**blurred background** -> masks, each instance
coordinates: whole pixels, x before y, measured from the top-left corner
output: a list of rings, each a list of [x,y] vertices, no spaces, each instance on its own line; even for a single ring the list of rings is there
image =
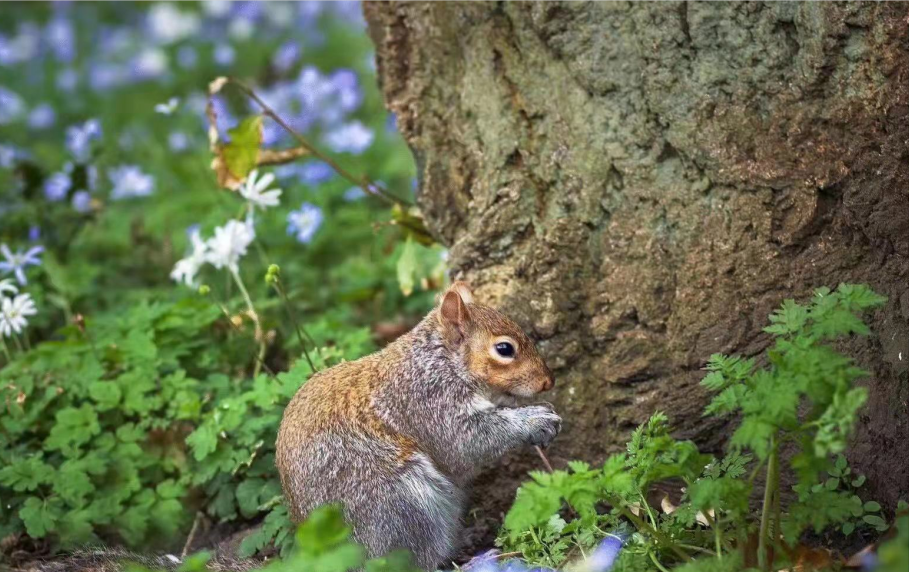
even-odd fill
[[[431,305],[433,293],[443,279],[444,252],[426,236],[401,230],[416,186],[414,164],[377,89],[372,48],[358,2],[6,3],[0,6],[0,387],[0,466],[0,530],[5,554],[40,554],[94,539],[140,546],[181,544],[194,521],[204,529],[241,527],[271,515],[271,530],[244,546],[246,555],[266,546],[286,523],[272,457],[274,436],[284,403],[312,370],[369,353],[411,327]],[[243,189],[222,187],[213,169],[206,111],[208,83],[220,76],[236,77],[252,88],[285,122],[350,176],[309,154],[282,164],[261,167]],[[249,154],[249,139],[240,124],[256,123],[251,150],[291,148],[299,144],[243,92],[228,84],[211,101],[221,146]],[[360,179],[383,187],[390,200],[364,192]]]

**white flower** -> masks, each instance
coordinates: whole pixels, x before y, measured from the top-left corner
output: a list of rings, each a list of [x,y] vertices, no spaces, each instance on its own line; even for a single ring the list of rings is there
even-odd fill
[[[4,297],[0,303],[0,335],[7,337],[11,337],[13,333],[19,334],[27,324],[26,317],[38,313],[30,294],[24,293],[11,298]]]
[[[195,286],[195,281],[196,275],[203,264],[207,261],[208,253],[208,249],[205,241],[203,241],[198,228],[193,228],[190,232],[190,237],[192,250],[188,256],[178,261],[175,265],[170,277],[177,282],[181,282],[189,286]]]
[[[37,257],[45,249],[41,246],[36,246],[31,248],[26,251],[19,250],[14,254],[6,244],[0,244],[0,252],[5,260],[0,261],[0,272],[5,273],[13,273],[18,281],[20,285],[26,285],[27,281],[24,269],[28,266],[37,266],[41,264],[41,260]]]
[[[279,198],[282,193],[280,188],[276,189],[266,190],[275,179],[274,175],[269,173],[257,180],[258,176],[258,170],[253,170],[248,176],[246,180],[239,190],[240,194],[252,205],[263,209],[279,205]]]
[[[5,292],[13,294],[17,294],[18,289],[13,282],[12,279],[2,279],[0,282],[0,296]]]
[[[180,100],[176,97],[171,97],[167,102],[163,103],[156,104],[154,108],[155,112],[165,115],[171,115],[175,111],[179,104]]]
[[[207,261],[218,269],[226,267],[233,272],[237,271],[239,259],[245,254],[249,245],[255,238],[255,232],[251,217],[244,222],[230,219],[223,227],[216,227],[214,237],[205,242],[208,248]]]

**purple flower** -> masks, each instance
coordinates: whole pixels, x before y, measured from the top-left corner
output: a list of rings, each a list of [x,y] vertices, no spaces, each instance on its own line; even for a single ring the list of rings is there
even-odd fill
[[[68,128],[66,134],[66,144],[67,148],[77,162],[86,162],[90,157],[92,149],[92,143],[100,139],[102,132],[100,122],[96,119],[91,119],[80,125],[74,125]]]
[[[347,0],[343,1],[333,2],[329,4],[339,18],[351,26],[360,29],[365,29],[366,23],[361,9],[360,2]]]
[[[55,122],[56,118],[56,113],[52,106],[46,103],[42,103],[33,108],[28,117],[28,125],[33,129],[45,129],[52,126]]]
[[[176,131],[169,134],[168,141],[169,148],[174,152],[181,152],[186,150],[189,146],[189,139],[187,135],[180,131]]]
[[[228,44],[220,43],[214,47],[213,58],[216,64],[223,67],[229,66],[234,62],[235,56],[235,51],[233,47]]]
[[[135,165],[122,165],[113,169],[108,173],[108,177],[113,185],[110,197],[113,201],[136,197],[149,196],[154,190],[154,178],[150,175],[143,173],[139,167]]]
[[[359,85],[359,80],[357,75],[353,70],[347,69],[340,69],[333,72],[328,79],[334,91],[338,103],[342,110],[349,112],[356,110],[361,105],[363,95]]]
[[[313,238],[318,229],[321,225],[324,218],[322,210],[317,206],[310,203],[304,202],[299,210],[290,212],[287,217],[288,225],[287,230],[288,234],[294,235],[297,241],[304,244],[308,244]]]
[[[0,168],[8,169],[12,168],[18,158],[22,157],[22,152],[12,146],[0,144]]]
[[[343,195],[344,200],[348,201],[352,201],[360,199],[366,196],[366,195],[362,188],[354,186],[346,190]]]
[[[26,108],[24,101],[18,94],[10,90],[0,86],[0,125],[8,124],[16,120],[25,113]]]
[[[299,44],[292,41],[288,41],[281,45],[272,57],[272,64],[278,72],[285,73],[290,70],[299,59],[301,54],[301,49]]]
[[[326,163],[322,161],[312,161],[304,164],[300,167],[299,174],[301,181],[308,185],[316,185],[327,181],[331,179],[335,176],[335,171]]]
[[[0,244],[0,254],[5,259],[0,261],[0,272],[5,274],[9,273],[13,273],[20,285],[26,285],[27,281],[24,269],[29,266],[40,266],[41,260],[37,257],[44,250],[43,246],[35,246],[24,252],[21,249],[14,254],[6,244]]]
[[[80,213],[88,213],[91,209],[91,196],[89,192],[84,190],[78,190],[72,197],[71,203],[74,210]]]
[[[30,225],[28,233],[28,240],[32,242],[37,242],[40,238],[41,231],[40,226],[36,225]]]
[[[623,545],[623,541],[619,537],[613,536],[607,536],[594,551],[588,559],[586,563],[586,570],[589,572],[606,572],[613,567],[618,557]]]
[[[43,188],[44,194],[47,200],[54,202],[60,201],[66,198],[67,193],[71,185],[71,178],[66,172],[57,172],[45,180]]]
[[[128,79],[128,68],[117,64],[100,62],[91,64],[89,71],[89,83],[92,89],[96,91],[105,91],[123,85]]]
[[[65,68],[58,72],[56,79],[56,85],[59,90],[66,92],[71,92],[77,87],[79,78],[75,69],[71,68]]]
[[[196,49],[191,46],[187,45],[180,48],[177,53],[177,61],[180,67],[186,69],[194,67],[198,60],[198,55]]]
[[[45,38],[56,59],[61,62],[70,62],[74,59],[76,47],[75,34],[71,21],[65,17],[61,16],[55,16],[47,25],[45,29]]]
[[[331,131],[324,136],[325,144],[336,153],[346,152],[355,154],[359,154],[366,150],[372,143],[374,138],[374,134],[372,130],[368,128],[359,121],[356,120],[341,126]]]
[[[397,133],[398,131],[397,122],[397,118],[395,113],[389,113],[386,120],[385,128],[388,133]]]

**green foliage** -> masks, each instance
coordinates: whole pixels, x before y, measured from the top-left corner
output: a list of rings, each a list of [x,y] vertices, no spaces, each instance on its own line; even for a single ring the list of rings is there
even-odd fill
[[[123,543],[148,549],[180,546],[197,512],[216,523],[237,520],[263,525],[240,546],[244,555],[275,547],[287,555],[294,538],[274,465],[274,439],[286,401],[312,373],[304,349],[317,370],[376,350],[371,324],[411,322],[432,307],[433,289],[441,286],[442,252],[411,210],[350,193],[351,182],[333,173],[313,180],[261,165],[259,170],[276,173],[282,192],[279,206],[255,210],[256,239],[238,267],[261,326],[267,352],[259,363],[259,344],[245,295],[224,271],[208,265],[193,288],[175,284],[169,275],[190,244],[185,230],[196,224],[204,236],[248,208],[239,194],[219,187],[199,102],[208,81],[225,74],[241,79],[263,93],[278,84],[286,91],[304,67],[356,78],[355,108],[344,121],[358,121],[375,135],[373,144],[360,154],[332,154],[333,159],[354,175],[380,181],[393,194],[409,200],[415,170],[409,149],[389,123],[371,66],[371,43],[362,29],[342,23],[332,7],[321,6],[311,36],[321,39],[305,46],[291,68],[281,72],[273,67],[273,57],[285,43],[300,41],[299,25],[261,17],[254,41],[216,36],[229,26],[205,20],[215,36],[188,37],[171,44],[147,44],[145,21],[150,5],[83,4],[58,14],[74,25],[77,60],[22,64],[41,73],[28,75],[13,66],[0,66],[0,83],[32,103],[47,103],[55,111],[56,123],[38,131],[21,122],[5,125],[0,181],[0,242],[14,248],[42,245],[41,265],[29,267],[27,289],[38,309],[20,338],[5,338],[0,357],[0,538],[34,537],[48,550],[89,542]],[[220,101],[221,157],[234,177],[243,177],[256,163],[263,131],[275,126],[272,117],[249,116],[251,103],[227,86]],[[97,63],[125,65],[144,47],[171,63],[160,81],[135,79],[102,89],[91,87],[88,73]],[[150,196],[115,199],[109,174],[114,166],[135,165],[155,180]],[[317,207],[325,220],[304,244],[288,233],[287,216],[305,202]],[[67,147],[67,129],[97,118],[103,133],[84,158],[76,159]],[[20,22],[28,33],[45,29],[51,15],[46,6],[19,4],[2,33],[6,38]],[[94,44],[102,27],[130,39],[116,54],[97,54]],[[397,266],[409,237],[418,242],[410,248],[412,295],[401,293]],[[44,185],[54,173],[68,172],[73,182],[64,200],[46,198]],[[233,46],[237,57],[227,70],[210,56],[215,43]],[[54,79],[71,70],[80,77],[72,93],[55,88]],[[75,210],[73,193],[92,186],[90,207]],[[304,135],[322,149],[325,126],[318,122]],[[181,100],[169,114],[157,113],[154,106],[175,96]],[[175,9],[208,20],[202,5],[184,4]],[[191,69],[177,64],[179,52],[197,54]],[[184,135],[188,146],[177,151],[167,144],[172,135]],[[294,126],[304,109],[279,109]],[[308,155],[286,168],[316,167]],[[267,147],[273,151],[291,144],[287,139]],[[6,164],[9,149],[17,150],[11,164]]]
[[[46,342],[0,370],[0,398],[7,406],[0,420],[0,494],[7,506],[1,526],[8,532],[23,528],[35,539],[54,534],[65,545],[95,540],[98,534],[114,535],[135,546],[155,534],[172,535],[186,520],[182,503],[192,470],[182,440],[187,424],[200,421],[205,397],[199,363],[226,359],[220,354],[228,348],[211,329],[219,311],[199,301],[185,300],[171,303],[139,304],[120,315],[106,314],[80,328],[67,327],[58,341]]]
[[[625,537],[625,547],[614,569],[621,571],[674,566],[684,571],[739,570],[745,561],[759,561],[765,570],[785,568],[787,549],[797,543],[802,532],[812,528],[816,533],[835,525],[847,536],[859,526],[881,531],[888,528],[879,503],[862,500],[856,493],[865,478],[852,472],[842,453],[865,398],[864,390],[852,384],[866,373],[828,344],[838,337],[869,332],[857,314],[885,302],[865,286],[843,285],[834,292],[820,288],[807,307],[788,299],[770,317],[771,325],[765,330],[777,339],[766,355],[766,366],[760,368],[756,359],[719,355],[711,356],[702,385],[716,395],[705,409],[705,415],[740,414],[740,424],[731,436],[728,453],[718,460],[700,453],[692,442],[675,440],[670,434],[667,416],[659,411],[633,432],[625,453],[612,455],[601,468],[593,469],[585,463],[569,463],[569,470],[531,474],[532,480],[520,487],[497,542],[506,551],[520,551],[530,564],[554,567],[563,566],[572,555],[588,553],[609,533]],[[799,499],[779,515],[779,446],[785,441],[798,448],[791,465],[800,478],[795,490]],[[648,503],[658,482],[684,484],[681,502],[675,507],[665,495],[659,511]],[[757,515],[749,509],[749,499],[755,495],[755,476],[764,472],[764,505]],[[892,548],[894,562],[904,557]],[[756,534],[759,541],[756,548],[750,541]]]
[[[354,569],[370,572],[420,572],[412,563],[409,553],[405,551],[393,552],[380,558],[367,559],[363,548],[350,539],[350,529],[345,523],[339,507],[329,505],[313,511],[306,521],[298,528],[294,539],[293,548],[285,558],[257,568],[255,572],[297,572],[303,570],[317,572],[347,572]],[[184,572],[205,572],[208,555],[200,554],[187,560],[178,570]],[[127,568],[127,572],[152,572],[146,568],[133,565]]]

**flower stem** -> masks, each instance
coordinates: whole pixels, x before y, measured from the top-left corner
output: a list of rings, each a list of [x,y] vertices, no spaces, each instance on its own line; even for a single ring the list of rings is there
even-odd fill
[[[12,339],[13,339],[17,348],[20,353],[24,353],[24,350],[20,339],[18,335],[14,335]]]
[[[253,377],[257,376],[261,370],[266,349],[265,340],[259,317],[255,309],[248,292],[236,268],[228,268],[242,295],[247,306],[250,318],[252,319],[255,327],[254,337],[259,344],[259,350],[256,362],[254,366]]]
[[[769,571],[772,564],[770,560],[768,552],[769,548],[768,544],[771,515],[773,508],[773,500],[775,492],[777,466],[777,447],[776,436],[772,434],[770,442],[770,452],[767,465],[764,496],[763,500],[759,534],[758,558],[760,568]]]
[[[659,543],[675,553],[681,560],[686,561],[692,560],[691,556],[685,552],[676,544],[657,529],[650,526],[647,522],[635,515],[626,507],[620,507],[621,513],[637,527],[639,531],[647,533],[655,539]],[[613,504],[613,506],[622,506],[619,504]]]
[[[669,572],[659,561],[656,557],[653,552],[648,552],[648,554],[650,558],[653,562],[656,567],[662,572]]]
[[[12,362],[12,360],[8,347],[4,338],[1,334],[0,336],[0,346],[6,358],[6,362],[8,363]]]
[[[306,348],[306,342],[303,337],[304,332],[306,337],[320,355],[321,356],[318,346],[309,334],[299,323],[284,289],[279,278],[276,277],[273,285],[275,289],[282,301],[289,318],[294,327],[302,349],[305,358],[313,373],[317,371],[315,366]]]

